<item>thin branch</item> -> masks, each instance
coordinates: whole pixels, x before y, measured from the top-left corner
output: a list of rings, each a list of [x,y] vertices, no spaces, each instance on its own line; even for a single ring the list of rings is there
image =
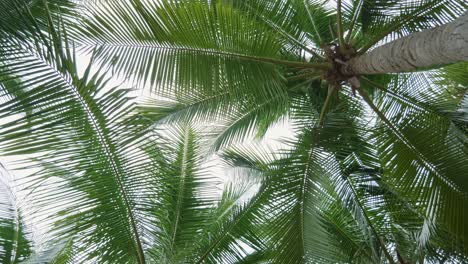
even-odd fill
[[[350,27],[349,26],[349,31],[346,37],[345,42],[345,43],[350,44],[350,42],[354,29],[354,27],[361,12],[363,3],[363,0],[359,1],[354,12]]]
[[[380,236],[378,234],[370,219],[367,214],[366,210],[364,206],[359,199],[359,198],[355,189],[349,177],[345,177],[346,181],[349,185],[351,189],[357,203],[367,223],[372,231],[376,237],[383,252],[390,264],[396,264],[395,262],[389,253],[384,242]]]
[[[321,126],[323,125],[325,115],[330,103],[331,99],[334,89],[334,87],[333,86],[329,86],[328,89],[327,97],[326,98],[320,114],[319,121],[318,123],[320,127]]]
[[[320,78],[320,74],[318,72],[312,71],[314,72],[310,72],[304,73],[289,77],[287,79],[288,82],[293,81],[305,79],[311,79],[309,80],[316,79]]]
[[[332,64],[325,62],[312,63],[306,62],[294,61],[278,59],[268,57],[264,57],[256,56],[224,51],[209,49],[198,48],[176,47],[171,47],[155,45],[151,43],[142,45],[141,43],[130,43],[118,44],[101,43],[97,44],[94,44],[94,46],[109,47],[144,48],[160,50],[170,50],[182,52],[201,53],[212,55],[218,55],[228,57],[236,58],[240,60],[263,62],[264,63],[270,63],[278,65],[283,65],[295,68],[309,68],[323,70],[328,70],[332,68]],[[89,46],[89,43],[81,43],[81,46]]]
[[[341,11],[342,7],[341,0],[338,0],[337,3],[337,31],[338,39],[340,47],[344,47],[344,42],[345,44],[343,37],[343,32],[342,17],[342,13]]]
[[[188,150],[189,141],[190,133],[190,129],[187,127],[185,127],[184,136],[183,146],[183,150],[181,164],[181,170],[179,184],[178,188],[179,192],[177,196],[176,205],[176,209],[175,207],[176,214],[173,227],[174,232],[172,236],[171,243],[171,250],[173,250],[176,239],[180,218],[184,196],[185,186],[185,182],[187,175]]]
[[[308,17],[313,26],[315,32],[317,37],[318,37],[320,43],[318,44],[322,44],[323,41],[317,28],[311,12],[307,3],[308,0],[304,0],[304,5],[306,10],[308,14]]]

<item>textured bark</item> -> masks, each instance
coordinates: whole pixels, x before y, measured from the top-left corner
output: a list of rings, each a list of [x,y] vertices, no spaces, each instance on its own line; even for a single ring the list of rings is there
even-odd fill
[[[410,35],[383,45],[363,55],[350,60],[345,70],[346,74],[358,75],[361,74],[372,74],[413,71],[419,68],[448,64],[460,61],[468,61],[468,11],[462,16],[450,23]]]

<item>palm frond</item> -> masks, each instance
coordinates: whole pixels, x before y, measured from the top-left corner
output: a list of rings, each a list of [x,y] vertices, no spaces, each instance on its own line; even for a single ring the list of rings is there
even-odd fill
[[[194,247],[194,238],[204,230],[208,228],[213,206],[217,200],[217,189],[218,179],[209,177],[206,170],[201,167],[201,157],[197,156],[199,147],[192,129],[187,127],[173,127],[167,137],[173,138],[167,141],[163,150],[165,154],[163,163],[157,165],[156,178],[159,184],[155,198],[156,202],[152,214],[156,222],[155,238],[156,242],[149,251],[155,261],[170,263],[181,263],[190,253],[190,248]],[[157,158],[155,162],[162,163]]]
[[[325,5],[326,1],[293,0],[279,2],[263,1],[234,1],[236,6],[242,9],[244,12],[252,14],[257,18],[260,23],[264,24],[280,34],[290,46],[289,50],[299,55],[306,51],[319,58],[322,54],[319,48],[322,44],[334,41],[334,37],[329,30],[329,24],[335,21],[332,10]]]
[[[211,150],[218,150],[222,148],[255,136],[262,137],[268,128],[277,121],[285,117],[288,113],[289,103],[288,98],[281,95],[277,95],[270,97],[256,97],[249,95],[245,95],[240,98],[233,98],[227,91],[220,91],[216,93],[206,94],[199,91],[194,91],[186,94],[168,95],[165,100],[157,99],[150,99],[140,106],[140,114],[149,119],[155,120],[155,125],[160,125],[175,122],[188,122],[201,124],[199,129],[210,142],[209,145]],[[157,115],[164,112],[165,116]]]
[[[277,33],[264,26],[260,25],[248,14],[243,14],[228,4],[209,5],[203,1],[183,2],[164,1],[160,4],[136,1],[118,2],[89,6],[86,10],[88,15],[84,20],[83,24],[73,35],[82,50],[97,50],[97,60],[117,74],[137,80],[141,84],[147,84],[158,90],[173,88],[183,91],[202,89],[206,92],[215,92],[222,87],[232,95],[257,94],[268,96],[284,93],[281,68],[274,65],[289,64],[293,67],[309,67],[307,63],[297,62],[289,63],[282,59],[281,51],[283,44]]]
[[[257,211],[263,204],[268,203],[268,193],[266,185],[264,171],[267,167],[269,161],[273,159],[268,153],[261,150],[253,151],[243,148],[237,148],[224,152],[224,158],[228,165],[232,166],[236,166],[237,169],[242,168],[242,177],[251,177],[253,181],[258,183],[257,189],[251,197],[243,197],[246,190],[242,184],[234,186],[225,190],[223,197],[214,213],[210,227],[205,233],[198,237],[200,239],[193,256],[194,263],[215,262],[220,262],[235,263],[244,260],[247,256],[253,252],[259,252],[262,256],[265,249],[261,238],[259,237],[257,224],[262,222],[262,214]],[[244,179],[242,182],[250,182]]]
[[[464,221],[468,213],[468,186],[464,172],[468,172],[467,63],[462,63],[411,73],[360,77],[363,85],[352,88],[323,76],[336,61],[329,57],[325,63],[320,46],[339,42],[346,56],[353,56],[355,47],[362,53],[381,43],[450,21],[466,10],[467,4],[457,1],[414,0],[356,1],[286,0],[282,1],[250,0],[145,1],[141,0],[113,1],[6,0],[0,3],[0,154],[22,156],[13,166],[21,172],[14,183],[28,205],[27,215],[36,231],[34,251],[23,223],[22,208],[17,206],[10,191],[0,192],[4,197],[0,202],[0,261],[14,263],[25,260],[35,263],[250,263],[325,263],[466,262],[468,231]],[[289,120],[295,133],[280,151],[266,150],[249,139],[262,137],[275,121]],[[111,74],[157,93],[152,99],[136,100],[134,90],[112,85]],[[82,72],[79,55],[89,55],[90,61]],[[228,166],[212,170],[210,162],[217,163],[220,157]],[[250,144],[235,149],[230,146],[248,140]],[[356,87],[362,97],[351,96]],[[235,175],[237,182],[229,182],[231,174]]]
[[[25,228],[22,215],[17,200],[8,183],[11,183],[11,177],[2,165],[0,177],[0,261],[7,264],[12,263],[19,263],[27,259],[32,254],[33,244],[29,235]]]
[[[19,35],[24,34],[32,25],[25,21],[25,17],[33,17],[37,20],[37,24],[33,26],[43,29],[48,29],[48,15],[51,15],[55,19],[61,18],[68,23],[72,23],[72,17],[77,15],[77,7],[74,1],[68,0],[47,0],[48,5],[46,9],[43,1],[39,0],[28,1],[6,0],[0,3],[1,10],[0,13],[1,30],[6,30],[12,33],[16,33]]]
[[[440,117],[406,106],[397,112],[393,111],[396,101],[389,103],[383,103],[381,107],[389,107],[384,110],[387,116],[370,103],[372,109],[377,113],[386,129],[381,127],[376,129],[374,136],[379,147],[385,180],[400,193],[418,207],[420,213],[424,215],[429,223],[441,222],[457,239],[466,240],[465,230],[463,222],[466,205],[466,187],[464,179],[453,168],[464,170],[466,153],[464,149],[466,142],[466,135],[458,133],[450,129],[451,123],[442,121]],[[368,103],[370,99],[365,99]]]
[[[350,256],[342,252],[339,241],[343,242],[343,238],[352,237],[349,246],[350,252],[355,253],[366,241],[360,239],[359,231],[354,234],[344,234],[344,237],[337,231],[342,229],[346,232],[353,232],[350,230],[359,230],[359,226],[352,220],[352,216],[344,208],[341,215],[338,211],[329,211],[330,214],[337,213],[342,217],[347,213],[351,222],[344,222],[342,227],[338,218],[328,215],[324,212],[327,201],[334,203],[339,206],[340,202],[326,192],[323,180],[327,179],[326,169],[320,166],[329,166],[327,162],[332,156],[322,153],[316,145],[311,149],[311,134],[307,133],[297,144],[290,156],[273,161],[269,166],[262,166],[265,176],[265,189],[264,194],[270,202],[261,204],[261,228],[258,232],[266,245],[264,252],[270,261],[285,263],[297,263],[305,260],[318,262],[329,261],[338,262],[347,261]],[[363,258],[369,260],[369,256],[362,252]],[[332,243],[335,243],[335,247],[331,247]],[[333,218],[327,221],[327,217]],[[338,229],[328,228],[332,226]],[[352,247],[357,244],[357,248]]]
[[[108,260],[125,261],[132,259],[144,263],[144,256],[139,231],[139,224],[135,210],[139,202],[138,195],[140,188],[144,187],[143,181],[136,181],[140,176],[138,165],[142,162],[138,147],[142,140],[140,136],[144,126],[132,126],[132,122],[122,122],[133,113],[127,90],[116,88],[104,90],[105,78],[98,74],[92,74],[90,65],[82,77],[77,75],[75,61],[65,37],[65,47],[62,46],[61,38],[49,15],[49,42],[44,43],[41,50],[30,50],[12,40],[5,40],[2,46],[11,48],[2,50],[2,69],[0,76],[12,75],[21,80],[16,88],[25,90],[22,97],[15,97],[2,105],[3,113],[10,115],[15,113],[15,105],[34,104],[34,122],[25,122],[27,118],[23,117],[1,125],[2,149],[4,154],[25,154],[40,151],[44,154],[39,160],[44,168],[28,177],[33,186],[55,178],[57,182],[54,186],[74,191],[67,193],[59,189],[37,191],[34,196],[38,203],[49,207],[37,216],[49,213],[56,219],[53,234],[53,241],[75,237],[79,248],[87,248],[87,252],[100,252],[100,254],[91,253],[83,259],[104,258]],[[70,205],[53,214],[50,202],[56,200],[67,201]],[[35,72],[20,70],[25,64],[29,65]],[[95,244],[97,238],[103,239],[107,242]],[[34,40],[38,43],[48,39],[40,38]],[[44,32],[35,32],[36,35],[43,36]],[[27,78],[33,74],[35,78]]]

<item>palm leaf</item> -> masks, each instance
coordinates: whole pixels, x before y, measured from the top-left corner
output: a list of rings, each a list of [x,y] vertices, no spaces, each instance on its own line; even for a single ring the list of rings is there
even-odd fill
[[[2,169],[0,181],[0,250],[0,261],[3,263],[19,263],[29,257],[32,252],[32,242],[28,233],[25,229],[21,212],[18,206],[18,202],[10,187],[7,183],[11,181],[10,176],[2,164]]]
[[[208,177],[207,172],[201,167],[197,144],[193,130],[189,127],[174,127],[169,134],[172,139],[167,140],[163,159],[155,157],[154,161],[161,164],[156,165],[159,169],[155,176],[158,180],[159,184],[156,196],[157,201],[154,207],[153,213],[156,223],[155,243],[150,251],[150,253],[156,261],[171,263],[179,263],[186,259],[190,248],[193,247],[194,239],[200,232],[208,227],[211,210],[217,198],[216,189],[217,179]]]
[[[77,245],[81,248],[87,248],[88,252],[101,252],[100,258],[112,259],[125,261],[132,259],[144,262],[144,255],[141,244],[135,210],[138,185],[133,184],[130,192],[128,181],[140,175],[138,170],[128,164],[139,165],[138,145],[126,147],[129,141],[138,142],[134,140],[145,127],[133,126],[129,129],[130,122],[123,122],[131,112],[128,97],[123,96],[129,91],[122,89],[103,90],[104,80],[100,75],[90,75],[90,65],[82,78],[77,75],[73,55],[61,49],[60,37],[53,25],[52,17],[49,15],[49,32],[52,42],[44,43],[48,56],[43,57],[43,50],[28,50],[7,40],[4,45],[11,45],[11,52],[3,53],[3,58],[10,58],[9,64],[4,63],[0,76],[15,74],[22,82],[18,84],[18,89],[26,89],[26,96],[8,101],[1,107],[9,114],[15,113],[8,107],[17,104],[21,100],[21,104],[36,102],[34,112],[35,122],[24,123],[25,117],[2,125],[2,138],[3,152],[11,154],[31,153],[38,150],[45,151],[40,161],[45,168],[30,176],[32,183],[39,184],[54,177],[62,178],[59,182],[58,187],[75,189],[76,194],[68,194],[60,190],[52,191],[45,196],[46,190],[34,194],[40,204],[46,204],[54,199],[64,200],[74,205],[81,204],[81,206],[63,209],[55,216],[57,220],[53,240],[59,240],[63,237],[71,237],[81,231]],[[22,66],[15,61],[32,64],[38,69],[35,78],[28,80],[29,71],[20,71]],[[97,238],[104,239],[108,243],[100,244],[93,244]],[[41,96],[47,90],[49,98]],[[46,38],[35,39],[38,44]],[[13,57],[17,54],[22,54],[21,58]],[[92,253],[86,258],[95,258]],[[129,254],[119,254],[124,250]],[[41,31],[36,35],[45,35]],[[40,81],[47,77],[47,82]],[[69,233],[72,227],[75,231]],[[93,225],[94,220],[97,226]]]
[[[250,16],[240,13],[227,4],[208,5],[201,2],[184,3],[165,1],[159,5],[137,1],[128,2],[118,2],[89,6],[82,26],[73,34],[80,46],[85,50],[98,50],[97,59],[118,74],[127,77],[131,76],[141,84],[147,84],[159,90],[166,89],[174,84],[178,90],[202,89],[207,92],[216,92],[224,82],[230,84],[222,87],[228,89],[232,96],[259,93],[267,96],[283,93],[280,70],[272,64],[283,63],[280,52],[282,45],[281,41],[274,32],[258,24]],[[299,63],[290,66],[307,67]],[[197,23],[191,23],[196,19]]]
[[[379,145],[382,165],[384,169],[384,177],[390,185],[399,190],[403,196],[407,196],[411,203],[420,206],[420,213],[424,215],[429,222],[441,221],[458,239],[465,240],[463,218],[459,213],[464,211],[466,201],[465,197],[466,190],[464,181],[458,172],[451,170],[451,164],[462,169],[465,163],[463,158],[466,154],[463,149],[466,135],[458,133],[450,127],[450,122],[442,122],[439,116],[431,115],[423,111],[408,107],[398,114],[388,118],[379,111],[376,107],[372,106],[373,110],[377,112],[382,121],[389,130],[375,130],[376,143]],[[396,113],[391,107],[395,107],[396,102],[392,100],[392,104],[383,104],[389,108],[385,112],[389,115]],[[450,202],[450,207],[445,204]],[[442,129],[437,131],[436,127]],[[439,153],[444,153],[441,157]]]

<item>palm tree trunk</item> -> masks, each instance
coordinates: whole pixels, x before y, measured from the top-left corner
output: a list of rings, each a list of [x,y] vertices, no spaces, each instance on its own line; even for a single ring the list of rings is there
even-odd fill
[[[468,61],[468,12],[465,12],[462,16],[452,22],[398,39],[389,43],[376,48],[370,52],[354,58],[350,60],[345,70],[347,74],[355,75],[366,74],[377,74],[384,73],[413,71],[419,68],[448,64],[460,61]]]

